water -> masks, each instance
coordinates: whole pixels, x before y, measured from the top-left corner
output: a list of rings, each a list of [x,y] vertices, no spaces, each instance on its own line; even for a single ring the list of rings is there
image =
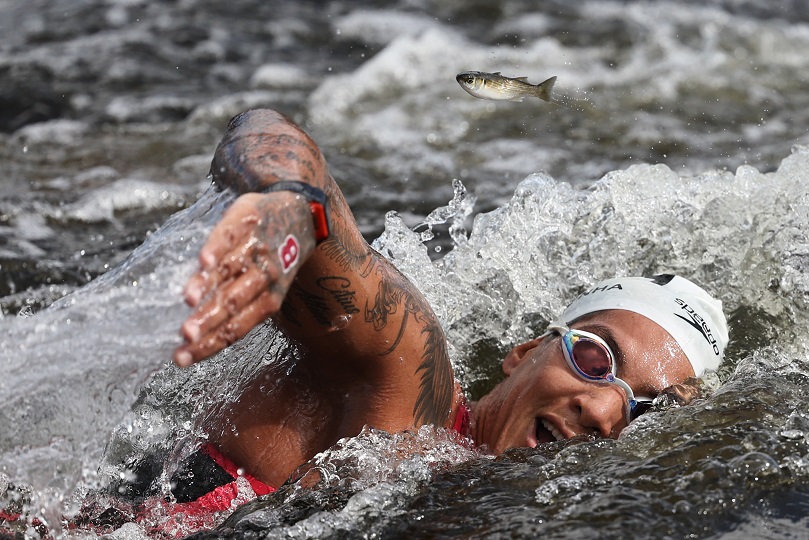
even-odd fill
[[[727,361],[705,381],[705,399],[684,409],[664,404],[614,441],[575,441],[491,459],[433,430],[394,437],[370,431],[343,443],[310,464],[322,477],[312,490],[293,482],[266,500],[247,504],[223,524],[220,515],[199,526],[227,537],[442,537],[446,536],[776,538],[807,537],[809,502],[807,319],[809,292],[809,152],[808,117],[809,11],[803,2],[462,2],[401,0],[383,8],[376,2],[242,2],[226,8],[214,2],[0,2],[0,148],[0,312],[0,504],[17,504],[62,536],[61,516],[75,516],[84,502],[123,504],[94,490],[152,455],[166,476],[216,418],[215,399],[236,399],[238,386],[263,363],[294,360],[295,353],[267,327],[206,364],[185,372],[167,365],[186,311],[179,294],[207,232],[230,200],[208,191],[207,166],[228,117],[248,107],[272,106],[298,121],[321,145],[366,235],[425,291],[446,329],[457,375],[473,397],[488,390],[509,345],[536,332],[576,294],[598,280],[618,274],[681,273],[701,283],[723,299],[733,327]],[[534,83],[556,74],[558,89],[592,103],[582,112],[540,102],[498,103],[476,100],[458,88],[454,74],[471,69],[527,76]],[[117,537],[142,538],[144,527],[125,520]],[[417,445],[425,453],[404,459],[393,449]],[[158,507],[152,522],[167,524]],[[93,538],[100,530],[69,533]]]

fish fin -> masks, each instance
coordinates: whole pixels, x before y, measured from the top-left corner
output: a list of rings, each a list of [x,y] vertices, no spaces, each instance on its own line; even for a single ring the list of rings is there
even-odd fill
[[[517,97],[509,99],[509,101],[517,102],[521,102],[525,99],[524,98],[523,96],[518,96],[520,97]]]
[[[492,75],[501,75],[501,72],[497,71],[498,72],[493,72]]]
[[[520,77],[515,77],[514,80],[515,80],[528,83],[528,79],[526,76],[522,76]]]
[[[535,95],[541,99],[548,102],[552,102],[551,95],[552,90],[557,78],[556,76],[553,76],[539,84],[535,86]]]

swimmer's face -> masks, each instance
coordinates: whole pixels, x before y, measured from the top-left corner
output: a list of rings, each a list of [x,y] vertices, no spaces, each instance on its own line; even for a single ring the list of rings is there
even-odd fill
[[[570,369],[563,355],[559,335],[555,334],[542,339],[537,339],[518,346],[504,359],[503,368],[507,377],[474,406],[474,438],[479,445],[486,444],[495,454],[512,447],[533,447],[540,443],[584,434],[615,438],[626,425],[627,398],[623,390],[614,384],[600,384],[583,380]],[[627,382],[636,395],[654,397],[664,389],[695,375],[691,365],[673,338],[656,323],[636,313],[620,310],[607,310],[588,315],[570,326],[598,335],[610,344],[617,361],[617,376]]]

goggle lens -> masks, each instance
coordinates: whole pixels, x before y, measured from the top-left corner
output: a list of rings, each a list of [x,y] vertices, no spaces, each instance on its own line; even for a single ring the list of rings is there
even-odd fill
[[[548,327],[548,333],[558,333],[562,339],[562,349],[569,366],[582,378],[589,381],[615,384],[622,388],[626,395],[628,404],[627,417],[627,423],[648,411],[652,406],[652,399],[645,397],[636,397],[627,383],[615,375],[613,360],[614,356],[610,348],[599,336],[578,330],[572,330],[565,325],[559,324],[553,324]]]
[[[611,372],[611,359],[609,353],[599,344],[590,340],[577,339],[573,344],[572,349],[572,359],[581,372],[589,377],[600,379],[605,378],[607,374]]]

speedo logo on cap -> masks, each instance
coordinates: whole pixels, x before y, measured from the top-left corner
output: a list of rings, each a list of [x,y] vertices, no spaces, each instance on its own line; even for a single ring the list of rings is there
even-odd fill
[[[680,314],[676,313],[674,315],[682,319],[697,330],[706,340],[712,347],[715,355],[720,356],[720,350],[717,341],[713,335],[710,328],[702,317],[684,301],[679,298],[675,298],[675,301],[688,316],[688,318]]]

